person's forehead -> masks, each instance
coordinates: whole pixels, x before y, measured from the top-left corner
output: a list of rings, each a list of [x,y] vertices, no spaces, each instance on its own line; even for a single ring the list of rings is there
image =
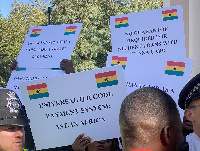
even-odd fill
[[[20,127],[17,125],[1,125],[0,128],[0,130],[7,129],[13,127]]]
[[[189,106],[192,105],[200,105],[200,98],[198,98],[194,100],[189,104]]]

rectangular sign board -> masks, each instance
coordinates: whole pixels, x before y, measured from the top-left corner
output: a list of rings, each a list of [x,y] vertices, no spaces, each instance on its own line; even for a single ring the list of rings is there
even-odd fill
[[[13,90],[19,97],[23,105],[23,102],[21,94],[19,87],[19,83],[24,82],[35,80],[43,79],[56,76],[63,75],[65,74],[65,72],[61,70],[42,69],[25,69],[27,70],[16,71],[12,71],[11,75],[7,84],[6,88],[9,89]]]
[[[19,85],[23,100],[26,108],[27,114],[30,119],[30,123],[36,147],[37,150],[57,147],[71,145],[79,134],[84,133],[88,136],[92,137],[93,141],[108,139],[113,138],[118,138],[120,135],[120,131],[118,121],[121,102],[123,101],[127,94],[122,66],[117,66],[113,67],[108,67],[66,75],[21,83]]]
[[[174,99],[178,106],[178,100],[179,94],[182,89],[185,85],[190,79],[190,78],[192,67],[193,60],[191,59],[178,57],[168,56],[164,54],[163,54],[159,56],[145,56],[123,53],[119,53],[109,52],[107,59],[106,65],[107,67],[112,66],[119,64],[123,66],[127,90],[128,94],[129,94],[135,90],[144,87],[155,87],[160,89],[169,94]],[[179,111],[181,115],[181,119],[183,116],[183,110],[179,108]]]
[[[79,34],[81,29],[82,23],[78,23],[74,24],[70,24],[54,25],[45,26],[31,27],[28,33],[20,52],[17,59],[19,68],[20,67],[33,68],[59,68],[60,66],[60,61],[63,59],[70,59]]]
[[[136,54],[143,55],[150,55],[169,54],[173,54],[173,56],[177,56],[186,57],[185,44],[184,28],[183,17],[183,13],[182,6],[178,6],[168,7],[157,9],[138,12],[133,13],[114,16],[110,16],[111,36],[112,48],[112,52],[123,52]]]

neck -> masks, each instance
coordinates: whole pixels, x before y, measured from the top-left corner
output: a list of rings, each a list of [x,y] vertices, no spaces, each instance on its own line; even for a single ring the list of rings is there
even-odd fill
[[[197,126],[193,125],[194,132],[200,139],[200,130]]]

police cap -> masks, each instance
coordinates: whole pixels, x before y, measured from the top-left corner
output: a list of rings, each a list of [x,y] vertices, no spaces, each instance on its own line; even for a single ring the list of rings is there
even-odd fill
[[[29,120],[26,115],[25,110],[25,109],[16,93],[14,91],[7,89],[0,89],[0,125],[17,125],[24,126],[29,124]]]
[[[186,109],[193,100],[200,98],[200,73],[198,74],[189,81],[181,91],[179,95],[179,98],[178,103],[179,107],[183,109],[184,110]]]

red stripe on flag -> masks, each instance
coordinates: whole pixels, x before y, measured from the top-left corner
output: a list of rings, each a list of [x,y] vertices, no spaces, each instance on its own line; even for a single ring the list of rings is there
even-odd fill
[[[107,72],[95,74],[95,78],[97,78],[95,79],[105,77],[112,76],[116,75],[116,71],[111,71]]]
[[[112,60],[127,61],[127,57],[124,57],[112,56]]]
[[[118,21],[128,20],[128,17],[124,17],[120,18],[115,18],[115,22]]]
[[[185,63],[183,62],[179,62],[167,61],[167,65],[170,66],[174,66],[185,67]]]
[[[78,27],[76,26],[70,26],[66,27],[66,29],[76,29]]]
[[[39,31],[43,30],[41,29],[33,29],[32,32]]]
[[[32,90],[36,89],[45,88],[47,87],[47,84],[45,83],[41,83],[43,84],[39,84],[28,86],[27,85],[27,90]]]
[[[170,10],[162,11],[162,14],[165,14],[177,12],[177,9],[174,9]]]

